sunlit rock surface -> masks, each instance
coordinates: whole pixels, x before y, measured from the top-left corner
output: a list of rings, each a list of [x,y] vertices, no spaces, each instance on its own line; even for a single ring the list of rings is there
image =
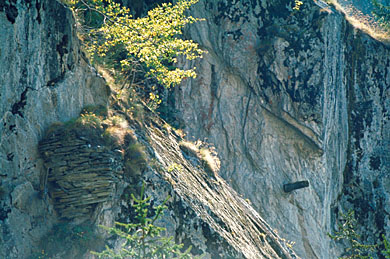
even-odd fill
[[[299,11],[293,11],[293,1],[231,1],[222,0],[218,1],[201,1],[190,11],[194,16],[203,17],[206,21],[192,25],[187,34],[209,52],[203,59],[191,64],[197,67],[198,77],[175,89],[175,108],[189,139],[206,139],[215,145],[221,160],[221,175],[240,193],[249,198],[262,217],[285,238],[295,242],[294,249],[301,258],[335,258],[340,255],[342,247],[336,247],[326,234],[335,230],[339,212],[354,208],[359,223],[358,230],[365,243],[378,243],[380,234],[390,235],[389,208],[389,158],[390,124],[389,120],[390,96],[390,48],[355,29],[345,21],[344,17],[332,7],[322,9],[310,1],[305,1]],[[311,186],[287,194],[283,192],[283,184],[307,179]]]
[[[193,246],[193,252],[211,257],[287,258],[296,256],[280,237],[295,243],[294,249],[301,258],[336,258],[343,250],[325,235],[335,230],[339,212],[354,209],[359,223],[358,231],[366,243],[378,243],[381,233],[389,238],[390,144],[390,49],[350,26],[339,12],[330,7],[323,9],[307,0],[298,12],[292,10],[293,1],[286,0],[268,1],[201,0],[192,10],[193,15],[207,19],[190,27],[186,34],[197,41],[208,51],[203,60],[194,63],[198,68],[198,77],[175,89],[174,98],[178,126],[184,125],[190,139],[205,139],[214,144],[221,162],[220,176],[208,174],[181,151],[178,142],[180,138],[162,126],[163,122],[154,117],[150,121],[129,123],[141,144],[145,145],[150,162],[139,177],[147,182],[147,192],[156,204],[162,202],[168,194],[172,196],[162,222],[177,241]],[[89,104],[107,104],[108,94],[104,81],[88,64],[80,49],[71,12],[54,0],[9,1],[0,1],[0,139],[0,258],[24,258],[36,255],[40,243],[58,229],[61,213],[50,193],[46,195],[40,180],[48,169],[38,151],[38,144],[51,124],[77,117],[81,109]],[[121,189],[113,195],[109,194],[88,212],[92,224],[112,224],[115,219],[131,221],[131,206],[123,200]],[[77,247],[65,245],[53,258],[93,257]],[[309,181],[309,187],[285,193],[282,185],[303,180]],[[183,169],[167,172],[174,162],[183,165]],[[138,1],[126,1],[138,5],[140,13],[146,7]],[[244,196],[240,198],[231,187]],[[78,219],[69,223],[75,227]],[[254,209],[246,201],[249,197]]]

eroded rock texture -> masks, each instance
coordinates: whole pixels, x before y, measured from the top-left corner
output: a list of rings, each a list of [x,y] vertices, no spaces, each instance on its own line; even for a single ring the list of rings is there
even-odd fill
[[[242,198],[216,173],[212,177],[205,171],[203,166],[197,166],[191,163],[187,156],[181,150],[178,142],[180,138],[158,126],[161,121],[155,119],[153,124],[146,119],[144,133],[150,141],[148,145],[150,151],[159,163],[160,168],[156,170],[147,170],[143,177],[149,186],[147,193],[160,204],[169,194],[172,198],[168,202],[168,212],[162,220],[163,224],[175,237],[176,241],[193,246],[193,255],[204,255],[204,258],[296,258],[295,254],[286,244],[285,240],[281,239],[246,201]],[[182,166],[173,170],[166,170],[174,164]]]
[[[0,258],[25,258],[36,246],[37,240],[52,226],[54,219],[50,217],[47,203],[39,197],[39,175],[44,169],[38,151],[38,142],[50,124],[56,121],[65,121],[77,116],[84,105],[95,103],[105,104],[107,100],[107,91],[104,82],[85,61],[79,49],[80,45],[76,36],[71,12],[63,7],[58,1],[50,0],[13,1],[0,1],[0,168],[1,195],[0,204]]]
[[[142,126],[135,121],[130,122],[128,134],[132,134],[131,140],[137,138],[146,148],[145,160],[152,166],[147,166],[135,183],[129,180],[135,175],[127,175],[127,166],[133,166],[131,160],[123,161],[135,149],[128,149],[124,146],[112,151],[99,135],[99,129],[89,127],[68,130],[65,126],[54,126],[40,143],[40,151],[44,157],[47,173],[42,175],[48,190],[47,198],[54,207],[56,216],[77,227],[79,222],[86,224],[102,224],[112,226],[115,219],[125,223],[134,222],[135,211],[129,194],[137,194],[136,190],[142,182],[146,183],[146,194],[150,197],[153,204],[160,204],[169,197],[166,204],[168,209],[163,217],[157,224],[166,227],[169,235],[174,237],[176,242],[185,243],[185,250],[191,245],[193,254],[209,258],[296,258],[295,254],[288,246],[268,225],[249,204],[245,201],[215,172],[211,175],[205,170],[206,166],[200,162],[194,163],[195,157],[191,159],[183,152],[179,145],[180,138],[167,126],[163,127],[165,122],[154,115],[143,118]],[[68,248],[68,254],[62,247],[47,245],[45,250],[52,251],[46,255],[64,258],[85,257],[91,256],[87,251],[93,247]],[[109,242],[114,249],[120,249],[121,241],[111,238]],[[49,236],[45,236],[43,240],[57,240],[60,236],[53,233]],[[72,243],[70,239],[64,245],[70,247]],[[104,249],[101,244],[96,250]]]
[[[272,229],[277,229],[281,236],[295,243],[294,248],[302,258],[336,258],[343,248],[335,246],[325,233],[334,231],[339,211],[354,209],[360,224],[358,229],[367,243],[375,243],[382,232],[389,238],[390,189],[389,162],[390,126],[389,122],[390,72],[389,48],[352,28],[340,13],[331,8],[323,9],[307,0],[298,13],[292,10],[293,0],[264,1],[202,0],[192,10],[193,14],[208,19],[191,27],[187,33],[210,52],[197,64],[199,77],[175,89],[175,107],[183,124],[194,139],[207,139],[215,145],[221,160],[221,175],[239,192],[251,200],[259,215],[217,175],[207,174],[201,164],[182,152],[177,142],[179,138],[162,126],[163,122],[155,119],[129,123],[141,144],[146,146],[150,163],[139,177],[147,182],[147,193],[157,205],[170,195],[169,209],[161,222],[178,241],[194,247],[192,252],[214,258],[287,258],[296,256]],[[55,194],[46,196],[40,180],[43,175],[64,166],[71,171],[83,168],[72,164],[72,160],[93,164],[94,154],[99,156],[96,142],[66,143],[51,149],[44,167],[38,151],[38,143],[54,121],[65,121],[78,116],[81,108],[88,104],[106,104],[108,95],[104,82],[85,61],[75,34],[72,14],[55,0],[0,1],[0,169],[0,258],[25,258],[32,255],[47,234],[55,232],[61,213],[70,203],[61,208]],[[93,197],[94,205],[85,210],[72,210],[90,219],[89,223],[111,225],[118,215],[121,221],[130,222],[134,214],[117,187],[112,200],[110,178],[99,179],[102,185],[108,184],[110,194],[102,192],[104,200]],[[76,190],[76,175],[55,173],[50,178],[54,184],[63,184],[62,197]],[[283,191],[283,184],[308,179],[310,187],[287,193]],[[72,248],[53,255],[59,258],[90,257]],[[66,160],[55,159],[61,147],[70,158],[76,151],[82,155]],[[90,192],[87,179],[83,178],[80,188]],[[146,8],[140,1],[127,1],[139,6],[139,13]],[[182,170],[168,170],[173,164],[182,165]],[[82,149],[84,144],[91,144],[95,151]],[[78,223],[74,217],[70,229]],[[128,184],[124,176],[122,187]],[[68,201],[76,202],[73,195]]]
[[[386,234],[389,238],[389,164],[390,48],[358,31],[346,22],[342,14],[330,7],[324,10],[311,1],[306,1],[299,12],[292,10],[293,1],[284,0],[272,1],[250,1],[221,0],[217,1],[200,1],[191,11],[194,16],[207,18],[204,22],[193,24],[187,34],[202,45],[208,52],[203,59],[194,64],[198,69],[198,77],[175,89],[175,107],[189,137],[206,139],[215,145],[221,160],[221,174],[240,193],[251,200],[257,210],[284,238],[296,242],[294,248],[301,258],[336,258],[341,252],[325,234],[334,230],[338,212],[352,209],[356,211],[363,240],[368,243],[376,243],[380,234]],[[283,184],[308,179],[310,187],[285,194],[283,190]]]
[[[13,1],[0,1],[0,33],[2,37],[0,44],[0,174],[1,180],[0,199],[0,258],[33,258],[43,256],[54,258],[92,258],[87,249],[100,250],[104,248],[100,241],[94,228],[97,224],[112,225],[116,219],[126,222],[133,222],[134,210],[122,194],[123,190],[127,185],[134,194],[137,189],[135,175],[125,175],[133,171],[126,168],[122,159],[136,158],[126,153],[124,157],[110,147],[98,141],[102,132],[97,132],[98,138],[90,138],[95,134],[88,130],[80,134],[62,131],[65,127],[61,122],[77,117],[83,107],[89,104],[107,104],[108,92],[105,83],[85,61],[76,36],[71,12],[54,0]],[[172,133],[163,133],[162,121],[153,116],[154,121],[129,121],[135,135],[146,148],[150,165],[137,176],[139,184],[143,178],[147,183],[147,193],[155,204],[161,203],[170,193],[169,209],[161,222],[178,242],[184,242],[186,246],[193,245],[193,254],[203,254],[209,258],[294,258],[295,254],[286,244],[243,199],[215,174],[210,176],[202,168],[187,161],[179,146],[177,136]],[[167,172],[172,163],[183,164],[183,170]],[[88,232],[94,240],[86,243],[82,235]],[[55,121],[58,128],[47,131]],[[121,168],[124,164],[124,177],[120,178]]]

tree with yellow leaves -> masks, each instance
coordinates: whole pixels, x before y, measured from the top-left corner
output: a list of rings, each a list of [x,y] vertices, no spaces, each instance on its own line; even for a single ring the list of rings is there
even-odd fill
[[[136,72],[142,64],[145,68],[145,76],[155,78],[160,85],[169,88],[177,85],[185,78],[196,76],[195,67],[187,69],[181,69],[176,66],[178,57],[181,56],[189,60],[191,60],[202,57],[203,50],[200,49],[198,44],[190,40],[186,40],[181,37],[184,26],[202,20],[185,14],[186,11],[199,0],[180,0],[176,4],[166,3],[148,12],[147,16],[139,18],[133,18],[129,9],[112,0],[67,0],[75,8],[87,10],[100,16],[100,25],[87,31],[89,35],[88,50],[91,54],[103,56],[112,51],[118,50],[122,51],[120,62],[122,70],[125,74],[131,74]]]

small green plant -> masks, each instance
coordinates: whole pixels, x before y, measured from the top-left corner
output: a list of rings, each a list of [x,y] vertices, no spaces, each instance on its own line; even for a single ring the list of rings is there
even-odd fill
[[[76,123],[80,123],[82,125],[91,127],[96,129],[100,129],[101,127],[102,121],[102,117],[95,114],[91,112],[86,112],[88,113],[84,113],[80,114],[80,116],[76,121]]]
[[[135,223],[128,224],[116,222],[113,228],[102,227],[116,236],[124,240],[123,246],[119,251],[115,251],[107,246],[103,252],[92,252],[100,258],[136,258],[140,259],[175,258],[193,258],[190,254],[191,246],[184,252],[180,252],[184,244],[175,244],[172,237],[163,237],[161,233],[167,229],[154,225],[158,219],[162,216],[163,211],[167,208],[165,204],[169,198],[169,197],[160,205],[153,207],[154,216],[150,217],[149,209],[151,204],[150,201],[150,197],[144,198],[144,190],[145,186],[143,184],[140,197],[138,200],[132,193],[131,195],[134,202],[133,206],[136,212]]]
[[[349,210],[347,214],[341,214],[341,221],[338,225],[339,230],[334,235],[328,234],[329,237],[337,241],[342,240],[348,243],[349,247],[345,250],[347,255],[339,258],[346,259],[358,258],[361,259],[368,259],[373,257],[369,255],[376,249],[376,245],[366,245],[360,242],[360,236],[355,232],[356,220],[354,216],[354,210]]]
[[[386,239],[385,235],[382,235],[383,243],[385,248],[386,249],[382,251],[382,253],[385,257],[386,259],[390,259],[390,244],[388,240]]]
[[[183,166],[176,163],[172,163],[167,169],[167,170],[169,173],[174,171],[175,170],[181,172],[179,171],[183,170]]]

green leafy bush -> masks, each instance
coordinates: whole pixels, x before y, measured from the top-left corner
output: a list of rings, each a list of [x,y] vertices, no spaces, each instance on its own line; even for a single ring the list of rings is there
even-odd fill
[[[386,239],[385,235],[382,235],[383,243],[385,249],[382,252],[382,253],[385,257],[386,259],[390,259],[390,244],[388,240]]]

